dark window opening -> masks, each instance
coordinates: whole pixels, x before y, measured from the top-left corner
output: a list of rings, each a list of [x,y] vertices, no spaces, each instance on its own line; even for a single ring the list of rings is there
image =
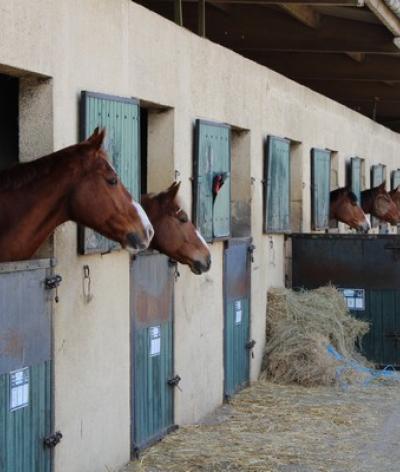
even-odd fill
[[[19,82],[18,78],[0,74],[0,150],[0,170],[7,168],[18,162],[19,148],[18,138],[19,134],[18,118],[19,86]]]

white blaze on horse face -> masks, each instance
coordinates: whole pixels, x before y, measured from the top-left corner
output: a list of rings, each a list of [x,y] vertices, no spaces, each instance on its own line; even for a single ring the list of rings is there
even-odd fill
[[[200,232],[196,229],[196,234],[199,239],[202,243],[204,247],[208,250],[208,246],[206,242]]]
[[[371,229],[371,225],[370,220],[366,214],[365,216],[364,225],[366,230],[369,231]]]
[[[141,205],[133,200],[132,199],[132,204],[137,212],[144,228],[144,231],[147,239],[146,241],[147,245],[149,245],[154,235],[154,229],[146,213]]]

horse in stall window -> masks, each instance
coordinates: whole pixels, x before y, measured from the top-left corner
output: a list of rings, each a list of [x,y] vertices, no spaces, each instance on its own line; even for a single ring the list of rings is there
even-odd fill
[[[198,274],[208,271],[211,265],[211,258],[209,248],[200,233],[189,219],[187,214],[182,207],[177,196],[180,185],[180,182],[174,182],[167,190],[156,194],[150,194],[142,195],[141,202],[154,228],[155,233],[149,247],[169,256],[173,260],[189,266],[193,273]]]
[[[396,205],[399,211],[400,211],[400,185],[394,189],[389,192],[389,194],[392,199]]]
[[[385,182],[384,182],[378,186],[371,189],[362,191],[361,196],[362,207],[365,213],[368,213],[380,219],[393,225],[400,223],[400,211],[385,188]]]
[[[96,128],[93,134],[85,141],[33,161],[15,166],[0,173],[0,262],[29,259],[54,230],[59,225],[69,220],[90,227],[105,236],[118,242],[133,253],[148,247],[154,232],[153,228],[143,209],[131,196],[108,161],[106,153],[102,147],[106,131]]]
[[[367,233],[371,227],[369,220],[360,206],[356,195],[347,187],[343,187],[330,192],[330,219],[337,220],[346,224],[357,231]]]

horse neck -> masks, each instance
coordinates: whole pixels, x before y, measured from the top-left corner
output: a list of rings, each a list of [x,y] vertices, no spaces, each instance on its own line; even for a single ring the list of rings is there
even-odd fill
[[[16,188],[10,188],[0,192],[0,199],[2,210],[0,217],[0,261],[9,260],[18,260],[30,258],[43,242],[48,238],[55,228],[69,219],[68,204],[68,193],[76,178],[76,173],[70,172],[63,159],[59,157],[53,157],[53,159],[60,159],[57,165],[53,165],[48,173]]]

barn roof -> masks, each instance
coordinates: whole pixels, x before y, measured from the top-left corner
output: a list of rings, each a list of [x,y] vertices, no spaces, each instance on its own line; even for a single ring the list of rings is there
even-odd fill
[[[396,131],[400,130],[400,0],[293,0],[289,2],[278,0],[138,0],[139,3],[197,33],[204,36],[323,94],[363,114]]]

